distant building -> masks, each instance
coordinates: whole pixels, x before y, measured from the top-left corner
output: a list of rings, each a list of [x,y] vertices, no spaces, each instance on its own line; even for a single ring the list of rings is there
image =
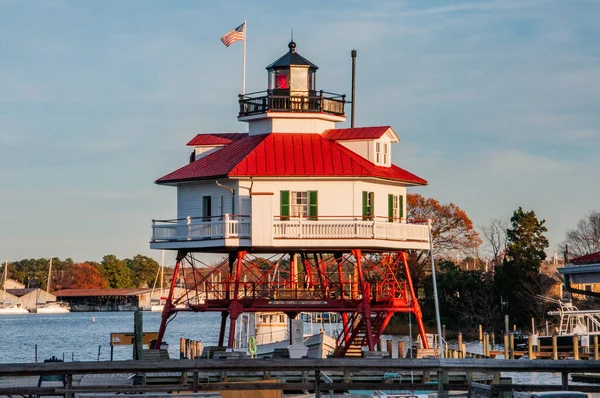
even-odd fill
[[[566,266],[557,269],[559,273],[563,275],[564,279],[564,289],[572,293],[588,296],[600,297],[600,252],[596,252],[572,259],[568,262]]]
[[[54,293],[57,299],[69,304],[72,312],[119,311],[135,311],[149,306],[155,301],[159,301],[168,294],[168,289],[164,289],[161,294],[160,289],[138,288],[109,288],[105,289],[68,289],[56,291]],[[175,292],[177,298],[186,290],[177,288]]]

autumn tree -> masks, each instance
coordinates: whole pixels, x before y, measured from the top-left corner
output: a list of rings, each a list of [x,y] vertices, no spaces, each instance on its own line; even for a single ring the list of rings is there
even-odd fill
[[[57,290],[62,289],[89,289],[104,288],[108,287],[107,281],[103,278],[98,268],[88,263],[84,262],[85,263],[77,263],[71,264],[64,269],[60,276],[57,279]]]
[[[129,288],[134,287],[131,272],[124,261],[119,259],[114,255],[105,255],[101,261],[102,267],[102,272],[108,283],[110,288]]]
[[[566,234],[566,239],[562,246],[568,246],[568,252],[573,258],[600,251],[600,212],[594,211],[590,211],[585,217],[578,222],[576,228],[568,230]]]
[[[431,198],[426,198],[418,194],[408,194],[407,199],[407,216],[409,220],[432,220],[432,239],[435,258],[454,258],[458,252],[464,255],[470,255],[482,243],[479,235],[474,229],[472,222],[464,211],[453,203],[442,205],[438,200]],[[409,265],[414,285],[418,286],[420,281],[426,274],[427,265],[429,256],[427,251],[414,251],[409,254]]]
[[[130,270],[133,285],[136,287],[146,287],[152,285],[160,265],[153,259],[149,257],[138,254],[132,259],[125,259],[125,263]]]
[[[545,295],[547,284],[536,280],[542,262],[546,257],[545,251],[549,244],[547,239],[544,235],[547,231],[544,220],[538,220],[534,211],[524,211],[520,206],[511,217],[511,227],[507,231],[507,245],[506,256],[501,266],[497,267],[494,280],[497,291],[508,304],[507,310],[511,316],[518,320],[525,320],[534,315],[530,309],[532,307],[531,302],[538,301],[536,295]]]

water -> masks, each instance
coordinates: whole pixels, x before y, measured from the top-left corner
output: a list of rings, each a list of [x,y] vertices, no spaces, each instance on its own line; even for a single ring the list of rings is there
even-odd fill
[[[110,333],[133,333],[133,312],[75,312],[67,314],[46,314],[6,315],[0,316],[0,328],[3,340],[0,346],[0,363],[30,363],[35,361],[35,345],[38,345],[38,362],[54,356],[67,361],[85,361],[110,360]],[[203,346],[217,345],[221,317],[219,313],[196,313],[180,312],[168,325],[164,340],[169,343],[169,353],[172,358],[179,358],[179,338],[186,338],[203,342]],[[560,374],[536,373],[504,373],[503,377],[512,377],[514,383],[549,384],[560,385]],[[158,332],[162,313],[143,312],[144,332]],[[114,360],[132,359],[132,346],[114,346]],[[481,353],[482,349],[481,343],[477,341],[466,341],[467,352]],[[397,341],[403,340],[407,348],[409,344],[407,336],[383,336],[384,340],[393,339],[393,350],[397,351]],[[305,324],[305,333],[311,333],[310,324]],[[321,326],[314,324],[312,332],[317,333]],[[456,348],[456,341],[449,341],[450,348]],[[324,324],[324,330],[329,333],[329,324]],[[397,358],[397,352],[393,352],[393,357]],[[498,345],[496,349],[501,350],[502,345]],[[100,346],[100,355],[98,358],[98,346]],[[386,344],[382,346],[385,351]]]
[[[66,314],[46,314],[6,315],[0,316],[0,328],[3,341],[0,345],[0,363],[30,363],[35,361],[35,345],[38,344],[38,362],[53,356],[70,361],[98,361],[98,346],[100,346],[100,360],[110,360],[110,333],[133,333],[133,312],[75,312]],[[220,313],[204,313],[200,314],[180,312],[168,325],[164,340],[169,343],[169,352],[172,358],[179,358],[179,339],[183,337],[202,342],[204,346],[217,344],[220,321]],[[144,332],[157,332],[160,324],[161,313],[143,312]],[[114,360],[132,359],[133,346],[114,346]]]

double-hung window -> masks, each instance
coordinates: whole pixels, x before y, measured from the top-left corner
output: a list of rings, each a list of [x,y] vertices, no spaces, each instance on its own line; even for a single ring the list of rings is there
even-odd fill
[[[362,210],[363,220],[372,220],[374,216],[374,192],[362,191]]]
[[[404,215],[404,210],[403,195],[398,195],[388,194],[388,222],[400,222]]]
[[[311,220],[316,220],[318,217],[318,191],[280,191],[280,214],[282,220],[289,220],[290,217],[299,218],[307,218]]]

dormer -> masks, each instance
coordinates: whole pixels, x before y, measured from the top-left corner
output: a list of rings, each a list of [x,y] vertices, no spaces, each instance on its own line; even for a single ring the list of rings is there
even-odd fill
[[[296,52],[296,43],[292,41],[288,44],[289,51],[278,59],[266,67],[268,74],[267,91],[239,95],[240,110],[237,120],[249,123],[249,135],[256,135],[272,133],[315,133],[320,134],[325,130],[335,128],[335,124],[346,120],[344,111],[345,95],[334,94],[325,92],[316,88],[316,75],[318,67]]]
[[[231,143],[247,136],[247,133],[208,133],[204,134],[199,134],[187,143],[187,146],[193,146],[195,150],[191,153],[190,162],[193,162],[221,149]]]
[[[363,157],[378,166],[391,167],[391,144],[396,143],[400,141],[398,136],[390,126],[377,126],[373,127],[350,128],[342,129],[334,129],[323,131],[323,137],[331,141],[335,141]]]

